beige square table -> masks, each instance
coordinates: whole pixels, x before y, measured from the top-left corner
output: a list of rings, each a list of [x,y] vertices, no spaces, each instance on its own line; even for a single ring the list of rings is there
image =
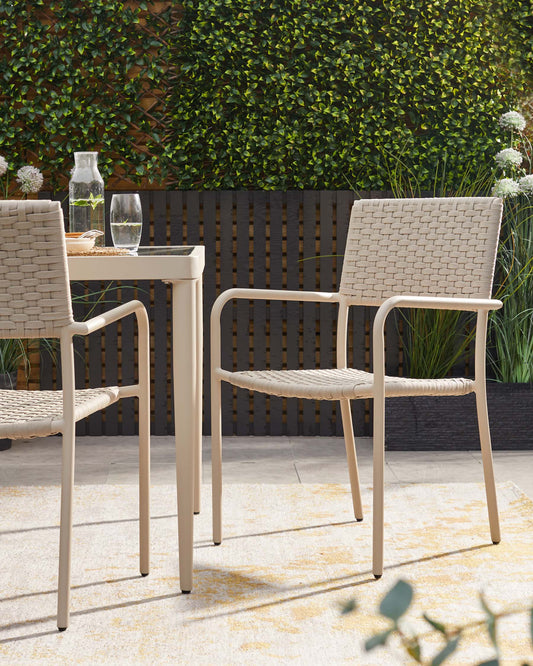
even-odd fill
[[[177,493],[180,589],[184,592],[190,592],[192,588],[193,570],[193,514],[200,511],[202,388],[202,276],[205,263],[205,251],[203,246],[140,246],[137,255],[114,255],[68,256],[69,275],[71,280],[161,280],[172,285],[172,344]]]

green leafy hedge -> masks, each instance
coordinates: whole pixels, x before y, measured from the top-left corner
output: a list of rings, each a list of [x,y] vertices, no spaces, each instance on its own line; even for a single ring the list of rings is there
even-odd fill
[[[498,65],[506,48],[496,41],[497,20],[473,0],[445,1],[399,0],[347,2],[326,0],[277,0],[236,3],[231,0],[186,0],[177,38],[175,67],[181,72],[180,85],[171,96],[173,140],[165,145],[165,156],[180,164],[180,187],[340,188],[379,189],[387,188],[387,164],[401,156],[419,173],[419,181],[430,180],[438,162],[447,151],[450,174],[462,171],[462,165],[487,160],[494,150],[494,118],[511,104],[522,87],[518,79],[511,90],[509,74]]]
[[[139,104],[145,83],[156,80],[160,66],[152,52],[161,45],[158,40],[139,27],[139,15],[146,3],[132,9],[117,1],[91,0],[87,2],[33,0],[29,2],[15,0],[0,3],[0,32],[3,41],[0,47],[0,152],[9,162],[19,166],[27,161],[44,168],[52,185],[63,175],[63,185],[73,165],[73,151],[98,149],[101,153],[100,167],[104,176],[109,177],[114,171],[134,173],[141,166],[157,140],[146,112]]]
[[[73,150],[95,148],[102,152],[104,177],[114,171],[134,179],[142,176],[177,189],[248,188],[323,188],[388,189],[388,168],[400,157],[416,174],[421,186],[427,185],[446,154],[449,184],[460,179],[465,165],[490,163],[497,138],[494,120],[524,94],[526,74],[531,71],[531,57],[522,49],[531,37],[527,7],[517,0],[481,4],[473,0],[351,0],[189,0],[167,3],[165,11],[153,10],[154,3],[22,1],[0,3],[0,30],[5,40],[0,47],[0,107],[4,121],[0,127],[0,155],[44,166],[49,174],[65,171]],[[154,92],[150,108],[139,102]]]

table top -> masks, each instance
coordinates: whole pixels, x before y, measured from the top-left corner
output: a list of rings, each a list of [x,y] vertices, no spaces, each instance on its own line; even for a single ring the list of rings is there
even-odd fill
[[[157,279],[175,281],[199,278],[202,274],[205,263],[205,251],[203,246],[140,246],[136,255],[120,255],[68,256],[69,276],[71,280],[104,280],[108,279],[117,280],[126,279],[130,280]]]

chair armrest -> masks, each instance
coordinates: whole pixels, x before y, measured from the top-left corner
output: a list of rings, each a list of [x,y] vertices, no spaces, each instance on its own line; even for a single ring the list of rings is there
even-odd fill
[[[212,316],[219,317],[220,313],[227,302],[233,299],[266,300],[273,300],[311,302],[339,302],[339,294],[336,292],[319,292],[305,291],[244,288],[233,288],[225,291],[220,294],[215,301],[212,308]]]
[[[83,322],[75,322],[64,328],[72,335],[88,335],[104,327],[129,315],[135,313],[139,314],[144,311],[146,315],[144,306],[139,300],[133,300],[129,302],[112,309]]]
[[[503,304],[500,300],[467,298],[409,296],[398,295],[389,298],[382,303],[376,314],[373,325],[373,358],[374,392],[375,399],[380,400],[384,398],[385,354],[384,327],[387,316],[394,309],[400,307],[468,311],[474,311],[486,313],[490,310],[495,310],[501,308]]]
[[[385,349],[384,328],[386,317],[393,309],[398,307],[474,311],[478,311],[478,327],[481,326],[483,340],[481,344],[476,340],[475,360],[476,374],[476,385],[484,383],[485,379],[485,343],[488,311],[501,308],[503,304],[500,300],[490,299],[448,298],[405,296],[400,295],[391,297],[384,302],[378,309],[373,326],[373,387],[374,409],[374,442],[384,443],[385,431],[384,417],[385,409]],[[375,468],[383,465],[383,448],[374,447],[374,454]]]
[[[449,297],[435,297],[411,296],[397,295],[389,298],[382,303],[378,310],[376,316],[385,319],[389,312],[393,309],[399,307],[452,310],[469,311],[492,310],[501,308],[503,304],[500,300],[492,299],[459,298]]]
[[[214,302],[211,312],[210,324],[211,334],[211,367],[213,371],[219,368],[221,364],[220,355],[220,347],[221,343],[220,330],[220,319],[221,313],[225,305],[232,299],[265,300],[291,301],[310,302],[325,302],[338,303],[340,298],[338,293],[288,290],[279,290],[244,288],[232,288],[221,293]]]
[[[74,412],[75,371],[74,366],[73,335],[87,335],[96,331],[131,314],[136,314],[138,329],[138,357],[139,379],[138,384],[120,387],[120,393],[121,397],[140,395],[149,391],[150,379],[150,341],[148,316],[144,306],[139,300],[133,300],[83,322],[75,322],[64,327],[61,331],[60,343],[61,347],[62,377],[64,414],[71,416]]]

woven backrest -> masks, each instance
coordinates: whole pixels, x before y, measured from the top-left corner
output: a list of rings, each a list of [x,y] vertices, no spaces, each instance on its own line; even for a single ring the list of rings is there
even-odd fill
[[[68,274],[62,210],[59,201],[33,200],[0,200],[0,338],[25,338],[58,337],[61,328],[73,321]]]
[[[353,204],[341,278],[340,293],[349,297],[355,304],[379,305],[390,296],[404,294],[425,296],[490,298],[502,210],[502,199],[487,197],[455,197],[450,198],[359,200]]]

